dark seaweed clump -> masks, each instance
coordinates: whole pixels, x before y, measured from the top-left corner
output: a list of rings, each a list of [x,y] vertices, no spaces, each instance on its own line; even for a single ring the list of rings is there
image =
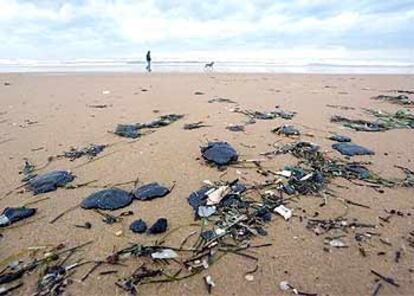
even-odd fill
[[[69,171],[57,170],[58,171],[53,171],[46,173],[42,175],[39,175],[29,180],[27,184],[28,189],[32,191],[35,194],[45,193],[53,191],[60,187],[63,187],[74,180],[75,176]]]
[[[114,210],[128,206],[133,200],[133,196],[129,192],[116,188],[112,188],[110,189],[106,189],[93,193],[84,199],[81,203],[81,207],[85,209],[95,209],[110,210]]]
[[[163,186],[155,182],[147,184],[146,184],[135,189],[133,193],[136,199],[144,201],[151,200],[155,198],[163,197],[169,193],[170,191],[167,187]]]
[[[222,166],[227,165],[238,160],[238,156],[237,152],[229,143],[225,142],[209,142],[207,146],[201,148],[201,152],[204,159],[209,162],[218,166]]]

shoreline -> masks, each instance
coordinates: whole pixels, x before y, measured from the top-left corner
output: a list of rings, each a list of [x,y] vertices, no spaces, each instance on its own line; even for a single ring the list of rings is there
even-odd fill
[[[216,73],[221,73],[234,74],[238,73],[253,74],[336,74],[340,75],[345,74],[402,74],[414,74],[414,65],[382,65],[324,64],[280,64],[256,63],[216,63],[213,70],[204,70],[204,63],[154,63],[152,64],[154,72],[159,73]],[[43,65],[20,65],[9,64],[0,65],[0,73],[26,73],[37,72],[46,73],[50,72],[69,73],[79,73],[79,74],[91,72],[98,73],[145,73],[145,64],[121,64],[93,64]]]
[[[184,72],[176,71],[154,71],[150,73],[143,71],[22,71],[20,72],[0,72],[0,77],[9,75],[46,76],[48,75],[53,76],[66,76],[64,75],[73,76],[116,76],[120,75],[129,76],[150,76],[148,75],[157,76],[177,76],[182,75],[188,76],[201,75],[205,76],[210,75],[210,76],[219,75],[223,76],[226,75],[236,75],[234,76],[242,75],[246,76],[250,75],[255,76],[328,76],[338,76],[342,77],[353,76],[393,76],[391,77],[400,76],[414,76],[414,73],[304,73],[300,72],[296,73],[292,72],[274,72],[270,73],[258,72],[246,72],[206,71],[182,71]]]

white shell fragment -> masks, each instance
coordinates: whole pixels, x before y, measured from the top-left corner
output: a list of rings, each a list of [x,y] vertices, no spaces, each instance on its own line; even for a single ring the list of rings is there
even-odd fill
[[[227,232],[225,230],[221,228],[217,228],[215,231],[215,234],[218,236],[225,234]]]
[[[216,211],[216,207],[214,206],[200,206],[198,209],[197,213],[199,217],[208,217],[215,213]]]
[[[209,180],[205,179],[207,180],[203,180],[203,183],[210,186],[214,186],[214,183]]]
[[[281,170],[283,171],[276,172],[276,174],[287,178],[290,178],[292,174],[292,172],[288,170]]]
[[[206,284],[212,288],[215,287],[215,284],[211,276],[209,275],[208,275],[204,278],[206,283]]]
[[[10,222],[10,221],[8,217],[4,215],[0,215],[0,226],[5,226],[11,223]]]
[[[290,282],[285,281],[281,281],[279,285],[279,286],[282,291],[286,291],[291,289],[291,287],[289,283]]]
[[[208,269],[209,267],[209,265],[207,259],[203,259],[202,263],[201,263],[204,269]]]
[[[313,173],[310,173],[306,175],[299,180],[301,181],[305,181],[309,179],[313,176]]]
[[[270,190],[266,190],[264,193],[265,195],[272,196],[276,196],[276,193],[274,191]]]
[[[285,220],[289,220],[292,216],[292,210],[288,208],[283,205],[280,205],[274,209],[274,212],[277,213],[282,216]]]
[[[214,205],[219,203],[231,190],[230,186],[220,186],[219,188],[210,190],[210,191],[205,194],[208,196],[207,201],[207,205]]]
[[[158,251],[151,254],[151,257],[154,259],[169,259],[176,258],[178,256],[176,252],[170,249],[163,249],[165,250]]]
[[[345,242],[339,239],[334,239],[330,241],[329,244],[330,246],[338,248],[342,248],[346,246]]]

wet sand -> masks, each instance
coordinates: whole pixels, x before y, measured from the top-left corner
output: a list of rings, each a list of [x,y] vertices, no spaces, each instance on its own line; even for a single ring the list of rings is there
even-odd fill
[[[185,198],[201,186],[203,180],[231,180],[238,177],[251,184],[265,180],[255,170],[230,167],[224,172],[205,165],[200,158],[200,146],[211,140],[226,140],[240,153],[240,159],[264,158],[259,154],[271,150],[274,143],[288,143],[290,139],[270,133],[271,129],[285,123],[294,125],[302,131],[301,139],[317,143],[332,156],[341,157],[326,138],[335,132],[352,137],[354,142],[374,150],[376,155],[353,157],[358,161],[372,161],[372,170],[387,178],[404,177],[394,164],[414,169],[413,130],[393,130],[376,133],[359,133],[330,122],[330,117],[335,114],[358,118],[367,118],[361,107],[396,111],[400,106],[369,99],[392,89],[414,90],[414,76],[355,75],[221,74],[212,73],[192,74],[0,74],[0,196],[21,184],[19,173],[26,157],[40,167],[49,156],[60,154],[73,146],[81,147],[90,144],[113,144],[101,154],[102,158],[89,163],[85,157],[72,162],[64,158],[52,162],[40,172],[68,168],[77,176],[74,185],[95,180],[100,186],[134,180],[138,177],[141,184],[155,181],[176,187],[167,197],[146,202],[135,202],[115,214],[129,209],[135,213],[118,224],[106,225],[96,213],[78,208],[66,214],[53,225],[48,222],[63,210],[79,204],[82,199],[98,189],[89,187],[67,190],[62,189],[38,196],[50,198],[32,205],[38,209],[36,216],[1,230],[0,257],[3,264],[10,257],[31,246],[53,246],[63,243],[69,247],[93,239],[92,244],[75,255],[86,260],[104,259],[114,250],[126,247],[129,242],[151,243],[159,237],[134,234],[127,229],[132,220],[141,218],[151,224],[159,217],[168,217],[171,229],[194,222],[193,212]],[[228,255],[206,271],[187,280],[175,283],[140,286],[140,295],[206,295],[203,276],[209,274],[215,279],[214,295],[288,295],[279,289],[279,282],[286,280],[299,290],[320,295],[369,295],[373,292],[376,277],[370,273],[371,269],[396,279],[400,288],[384,283],[380,295],[410,295],[414,287],[413,250],[406,240],[414,229],[413,189],[385,188],[383,193],[336,178],[335,183],[349,188],[332,187],[338,196],[369,206],[369,209],[350,205],[347,210],[342,203],[331,198],[323,208],[319,197],[303,197],[290,204],[296,215],[288,222],[276,215],[267,227],[268,235],[253,240],[253,244],[272,243],[271,247],[255,250],[259,266],[252,281],[245,280],[244,274],[255,267],[256,262],[243,257]],[[363,244],[368,256],[362,256],[354,236],[359,230],[352,231],[344,238],[350,247],[326,252],[323,238],[306,229],[306,217],[335,218],[341,215],[362,222],[379,225],[374,231],[392,244],[382,244],[377,237]],[[118,274],[101,276],[96,272],[83,282],[78,281],[91,266],[80,267],[73,276],[74,282],[67,289],[71,295],[125,295],[115,284],[116,279],[127,276],[146,260],[130,259],[127,267],[116,267]],[[259,121],[255,124],[246,126],[245,132],[230,132],[225,126],[245,122],[247,117],[230,111],[236,104],[207,102],[215,96],[235,100],[240,107],[261,111],[272,110],[278,104],[282,110],[296,111],[298,115],[290,121],[280,119]],[[185,114],[184,119],[133,141],[108,133],[119,123],[145,122],[168,113]],[[0,208],[20,205],[31,198],[31,193],[14,193],[0,200]],[[24,287],[16,291],[15,295],[31,295],[40,274],[38,270],[23,278]],[[293,163],[288,157],[281,156],[262,163],[264,167],[276,170]],[[177,245],[193,230],[188,226],[168,237],[168,244]],[[381,226],[378,216],[386,216],[385,210],[402,210],[404,217],[396,216]],[[202,121],[212,127],[183,131],[183,124]],[[347,105],[356,110],[343,110],[327,107],[326,104]],[[92,229],[84,230],[73,226],[88,221],[92,223]],[[89,108],[90,104],[108,104],[104,109]],[[401,261],[395,262],[395,251],[401,251]],[[104,265],[99,271],[115,269]],[[114,234],[123,229],[123,236]],[[195,96],[196,90],[205,94]],[[131,191],[132,185],[122,187]]]

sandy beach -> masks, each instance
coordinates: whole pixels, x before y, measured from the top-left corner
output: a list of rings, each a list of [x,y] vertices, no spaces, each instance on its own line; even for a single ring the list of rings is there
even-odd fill
[[[300,139],[318,144],[327,155],[341,159],[345,158],[330,147],[334,143],[326,138],[336,133],[351,137],[353,142],[373,150],[376,155],[351,157],[355,161],[367,161],[371,170],[385,178],[403,178],[404,174],[395,165],[414,169],[413,129],[394,129],[382,132],[358,132],[329,121],[332,115],[340,115],[352,118],[370,119],[363,108],[394,112],[402,106],[370,99],[374,96],[389,94],[389,90],[414,90],[414,76],[405,75],[236,74],[207,73],[93,74],[63,73],[0,74],[0,209],[22,205],[28,201],[42,200],[29,206],[38,209],[35,216],[0,229],[0,270],[14,260],[41,255],[44,250],[60,244],[70,247],[89,241],[94,242],[74,254],[74,259],[103,260],[110,254],[133,243],[150,244],[163,237],[132,233],[128,228],[132,221],[141,218],[151,224],[161,217],[168,218],[169,230],[184,226],[166,238],[168,245],[179,245],[188,234],[199,228],[187,226],[195,222],[193,211],[186,200],[189,194],[202,186],[204,180],[229,181],[239,178],[245,184],[258,184],[267,179],[254,168],[230,166],[222,170],[207,165],[201,157],[200,148],[209,141],[227,141],[237,150],[240,160],[260,159],[264,168],[278,171],[295,162],[293,156],[283,155],[267,158],[261,155],[279,145]],[[265,228],[269,235],[253,237],[251,244],[273,244],[268,247],[255,249],[249,252],[259,260],[229,254],[200,274],[179,282],[141,285],[139,295],[207,295],[203,276],[211,275],[217,285],[212,291],[212,295],[290,295],[290,291],[280,291],[279,282],[287,281],[298,290],[319,295],[372,295],[378,278],[370,270],[395,279],[399,287],[383,282],[380,295],[411,295],[414,287],[413,248],[409,243],[414,227],[413,189],[397,187],[378,190],[339,178],[329,184],[336,196],[367,206],[344,205],[335,198],[329,198],[327,204],[321,208],[322,197],[300,195],[288,204],[295,215],[287,221],[275,214]],[[129,209],[135,214],[123,218],[122,222],[109,225],[102,222],[102,217],[93,211],[77,208],[65,214],[53,224],[48,223],[61,212],[77,205],[87,196],[105,186],[136,180],[141,184],[158,182],[175,188],[166,197],[144,202],[134,202],[126,208],[110,212],[115,215]],[[35,196],[21,189],[22,169],[26,158],[38,167],[45,165],[50,156],[59,155],[73,147],[83,147],[93,143],[110,145],[91,162],[86,157],[70,161],[64,158],[56,159],[36,173],[45,173],[55,169],[68,169],[76,176],[75,185],[95,181],[92,185],[73,189],[62,189]],[[73,281],[66,289],[68,295],[127,295],[114,283],[120,278],[126,277],[149,258],[125,260],[125,266],[102,266],[84,281],[80,280],[92,265],[79,266],[71,277]],[[327,248],[325,240],[329,235],[318,235],[306,228],[308,218],[333,219],[339,216],[376,226],[371,229],[351,229],[345,234],[346,248]],[[172,113],[183,114],[183,118],[172,124],[152,131],[136,140],[122,138],[110,132],[119,124],[151,121],[159,116]],[[233,112],[234,108],[265,111],[276,107],[298,113],[291,119],[258,120],[255,124],[245,125],[245,132],[232,132],[225,127],[232,124],[244,124],[247,120],[245,115]],[[37,269],[23,276],[24,285],[12,295],[32,295],[43,269]],[[294,139],[272,133],[272,129],[284,124],[292,124],[301,131],[301,136]],[[208,127],[184,131],[183,124],[203,121]],[[366,231],[374,233],[367,243],[355,240],[356,234]],[[401,211],[386,222],[380,220],[391,210]],[[227,98],[236,103],[207,102],[215,98]],[[256,268],[252,281],[246,280],[245,274]],[[90,221],[92,229],[73,227]],[[35,255],[26,249],[34,246],[41,247]],[[98,272],[115,269],[118,273],[103,275]],[[135,187],[130,183],[119,187],[129,191]],[[352,107],[346,110],[326,106],[337,105]],[[101,109],[93,105],[107,105]],[[361,255],[362,246],[367,256]]]

